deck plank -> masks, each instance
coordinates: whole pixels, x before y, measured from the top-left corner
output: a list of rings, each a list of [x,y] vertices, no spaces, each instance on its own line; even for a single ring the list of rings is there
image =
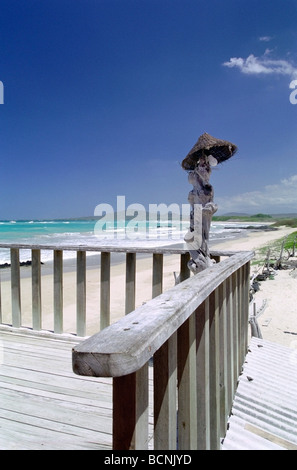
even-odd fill
[[[63,339],[49,338],[9,331],[0,330],[1,361],[0,366],[0,450],[7,450],[60,450],[111,449],[112,441],[112,380],[107,378],[101,379],[83,377],[75,375],[72,370],[72,347],[80,341],[74,337]]]

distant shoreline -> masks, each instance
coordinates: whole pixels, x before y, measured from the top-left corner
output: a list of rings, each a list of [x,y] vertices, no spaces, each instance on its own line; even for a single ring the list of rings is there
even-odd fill
[[[255,224],[241,228],[241,230],[232,234],[232,236],[226,234],[219,238],[210,239],[209,244],[210,250],[230,250],[235,249],[243,243],[248,242],[251,236],[255,236],[255,240],[266,234],[280,234],[272,238],[281,238],[282,231],[280,229],[270,227],[269,224]],[[101,263],[101,257],[99,253],[95,253],[87,252],[87,269],[100,269]],[[63,273],[76,272],[76,257],[71,258],[65,258],[63,261]],[[31,277],[31,260],[20,261],[20,270],[21,278]],[[48,260],[41,262],[41,276],[53,275],[53,260]],[[125,253],[121,253],[111,252],[111,266],[125,263]],[[11,271],[9,263],[3,263],[0,267],[1,280],[4,282],[10,279],[10,271]],[[136,258],[147,258],[151,256],[149,253],[138,253]],[[238,226],[238,223],[234,223],[234,227],[227,227],[231,230]],[[226,222],[221,222],[225,229]]]
[[[284,227],[274,231],[242,231],[233,238],[225,238],[210,244],[210,251],[254,251],[297,230],[290,228]],[[87,256],[86,282],[87,286],[87,310],[88,324],[87,335],[92,334],[99,331],[100,289],[100,255]],[[125,253],[117,253],[111,257],[111,274],[110,278],[111,302],[111,323],[125,315]],[[63,269],[63,293],[64,329],[65,333],[75,331],[76,297],[76,259],[65,259]],[[295,326],[296,321],[295,306],[296,279],[291,279],[292,287],[286,277],[286,282],[291,289],[282,300],[282,296],[285,288],[277,279],[289,275],[285,270],[276,277],[276,281],[267,281],[262,284],[262,289],[270,288],[273,298],[269,298],[268,319],[270,309],[278,304],[278,311],[274,315],[283,317],[282,310],[290,295],[294,299],[292,310],[292,320],[282,330],[287,331],[296,331]],[[152,291],[152,256],[146,253],[137,256],[136,279],[136,307],[151,299]],[[42,311],[43,315],[43,328],[53,330],[53,264],[50,260],[41,266]],[[21,296],[23,324],[31,326],[32,316],[32,297],[31,266],[22,266],[20,270],[21,274]],[[11,297],[10,268],[1,270],[1,297],[3,317],[3,323],[11,324]],[[180,260],[178,255],[169,255],[164,257],[163,291],[174,287],[175,281],[174,273],[178,273],[180,269]],[[289,335],[278,331],[279,320],[269,324],[269,329],[263,330],[269,340],[272,333],[277,340],[289,341]],[[261,291],[254,296],[260,306]],[[251,265],[251,271],[260,267]]]

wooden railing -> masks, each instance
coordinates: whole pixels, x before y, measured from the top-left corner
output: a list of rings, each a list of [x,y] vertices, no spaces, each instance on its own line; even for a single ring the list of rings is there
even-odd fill
[[[29,289],[31,284],[31,320],[29,328],[44,333],[43,296],[44,267],[41,263],[42,250],[51,250],[53,257],[51,277],[53,296],[53,333],[64,333],[64,251],[76,251],[74,296],[75,327],[71,333],[86,338],[87,325],[86,308],[88,293],[87,288],[88,252],[101,254],[98,266],[98,286],[100,301],[98,308],[99,332],[83,341],[73,350],[73,370],[80,375],[104,376],[113,377],[113,449],[145,449],[149,446],[156,450],[173,449],[219,449],[220,439],[225,435],[226,425],[238,379],[247,349],[249,304],[250,270],[249,264],[254,253],[211,252],[217,263],[200,274],[191,277],[187,265],[189,255],[187,249],[170,247],[150,248],[131,248],[67,246],[41,246],[22,244],[0,244],[0,248],[6,248],[10,254],[10,267],[0,271],[2,279],[10,284],[11,308],[6,312],[0,294],[0,322],[4,327],[19,328],[29,325],[23,319],[23,289]],[[111,257],[113,252],[122,253],[125,263],[125,296],[123,318],[111,324]],[[135,258],[141,253],[152,257],[152,273],[151,298],[135,309],[137,263]],[[172,272],[172,288],[163,292],[164,261],[166,256],[173,254],[179,259],[178,268],[181,282],[175,286]],[[20,267],[20,255],[23,249],[31,251],[30,267]],[[148,408],[153,408],[153,439],[150,440],[148,424]],[[152,377],[153,386],[149,385],[149,372]],[[153,399],[149,393],[149,389],[153,391]]]
[[[224,437],[239,374],[247,351],[250,277],[250,262],[253,252],[243,252],[231,255],[207,270],[189,278],[146,303],[118,321],[82,342],[73,349],[73,369],[76,374],[99,377],[113,377],[113,448],[121,450],[154,448],[160,450],[220,449],[220,439]],[[148,417],[150,402],[149,372],[153,374],[153,445],[150,441]],[[187,277],[186,271],[182,272],[182,279]],[[148,365],[153,361],[153,366]]]
[[[6,248],[10,256],[9,267],[0,270],[0,277],[6,282],[10,282],[10,304],[5,311],[4,302],[1,303],[1,285],[0,289],[0,324],[8,324],[18,328],[25,326],[38,331],[49,328],[44,327],[44,317],[42,295],[44,269],[49,269],[41,264],[41,252],[46,251],[52,251],[52,270],[48,271],[52,274],[52,314],[53,318],[51,331],[60,334],[65,332],[63,295],[65,287],[64,282],[64,254],[68,251],[76,252],[76,262],[73,268],[76,273],[75,283],[72,287],[74,294],[74,307],[76,314],[74,325],[69,332],[82,337],[88,335],[86,310],[87,300],[87,278],[86,274],[88,269],[87,254],[101,254],[98,263],[98,287],[99,300],[98,311],[98,322],[100,331],[111,323],[111,255],[116,254],[122,254],[125,265],[124,310],[123,315],[128,314],[135,309],[137,262],[136,264],[137,255],[152,256],[152,285],[150,298],[143,299],[147,301],[163,292],[164,257],[168,255],[177,255],[177,269],[183,278],[189,275],[187,264],[189,257],[187,250],[173,247],[147,248],[119,248],[112,246],[68,246],[17,244],[11,244],[1,243],[0,248]],[[31,297],[30,312],[24,310],[22,303],[23,294]],[[20,267],[20,257],[22,250],[26,250],[29,266]],[[23,275],[31,277],[31,283],[24,285]],[[174,276],[172,271],[172,285],[174,285]]]

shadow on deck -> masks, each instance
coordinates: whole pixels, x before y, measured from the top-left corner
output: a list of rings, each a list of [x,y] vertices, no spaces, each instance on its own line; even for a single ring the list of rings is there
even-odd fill
[[[13,331],[4,328],[0,330],[0,450],[110,450],[112,446],[112,379],[76,376],[72,370],[71,355],[72,347],[78,343],[79,339],[65,335],[58,338]],[[258,339],[252,338],[234,400],[227,433],[222,445],[222,450],[297,450],[297,367],[296,350]]]
[[[38,335],[7,331],[0,328],[0,450],[66,450],[111,449],[112,441],[112,379],[102,378],[81,377],[74,374],[72,370],[72,360],[71,351],[73,346],[77,344],[79,340],[74,337],[60,335],[59,339]]]

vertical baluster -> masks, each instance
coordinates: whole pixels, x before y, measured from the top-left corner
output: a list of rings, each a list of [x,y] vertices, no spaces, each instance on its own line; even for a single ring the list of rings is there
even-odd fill
[[[249,302],[250,286],[250,262],[249,262],[244,265],[245,274],[245,304],[244,323],[245,327],[244,344],[244,353],[246,356],[248,344],[248,340],[249,320],[249,306],[250,300]]]
[[[2,312],[2,307],[1,292],[1,272],[0,275],[0,323],[3,323]]]
[[[11,248],[11,288],[12,310],[12,326],[19,328],[21,325],[21,297],[20,274],[20,268],[19,249],[15,248]]]
[[[237,385],[237,381],[240,369],[239,364],[239,311],[238,288],[238,270],[232,274],[232,288],[233,296],[232,294],[233,316],[233,340],[234,362],[234,388],[236,389]]]
[[[177,374],[177,349],[176,334],[173,334],[154,355],[154,450],[172,450],[176,449],[177,443],[177,409],[176,396]]]
[[[239,269],[239,361],[240,371],[242,366],[244,357],[244,314],[243,316],[244,308],[244,287],[243,289],[244,282],[243,269],[241,266]]]
[[[178,330],[178,448],[182,450],[195,450],[197,447],[197,406],[196,383],[196,319],[194,313],[181,326]]]
[[[125,310],[125,314],[129,313],[135,309],[135,295],[136,273],[136,253],[126,253],[126,289]]]
[[[211,450],[218,450],[220,447],[220,363],[219,334],[219,308],[218,289],[214,289],[216,290],[210,294],[209,299],[210,334],[209,349],[210,347],[210,444]]]
[[[178,339],[178,426],[178,449],[197,449],[197,399],[196,360],[196,316],[194,312],[189,319],[179,328],[177,337]],[[190,271],[188,267],[188,262],[190,258],[190,253],[181,254],[180,261],[180,277],[179,281],[182,282],[190,276]]]
[[[33,330],[40,330],[42,327],[41,302],[41,256],[40,249],[32,249],[32,314]]]
[[[63,254],[61,250],[54,250],[54,331],[57,333],[63,333]]]
[[[210,362],[209,333],[209,298],[207,298],[204,303],[199,306],[196,312],[196,349],[197,401],[197,450],[210,450],[210,399],[209,376],[210,372],[209,367]]]
[[[145,364],[141,369],[134,373],[119,377],[113,378],[113,450],[147,450],[148,444],[148,364]]]
[[[227,324],[226,301],[226,281],[222,281],[224,282],[218,287],[219,297],[220,332],[219,346],[220,350],[220,435],[224,436],[226,431],[226,427],[228,416],[228,362],[229,358],[227,355],[228,350],[227,347]]]
[[[155,253],[153,255],[153,266],[152,287],[152,298],[154,298],[162,293],[163,289],[163,254],[159,254]]]
[[[86,336],[86,251],[77,251],[77,278],[76,282],[77,286],[77,301],[76,305],[77,313],[76,312],[77,318],[77,336]]]
[[[232,275],[227,279],[226,286],[226,290],[227,302],[226,306],[227,310],[227,345],[228,369],[228,404],[227,409],[229,415],[231,410],[234,394],[234,344],[233,340],[234,334],[233,306],[233,300],[232,279]]]
[[[101,330],[110,325],[110,320],[110,252],[101,252],[101,271],[100,294],[100,328]]]
[[[188,253],[182,254],[181,253],[180,260],[180,282],[181,282],[190,277],[190,271],[188,267],[188,262],[190,259],[190,253],[186,252]]]

